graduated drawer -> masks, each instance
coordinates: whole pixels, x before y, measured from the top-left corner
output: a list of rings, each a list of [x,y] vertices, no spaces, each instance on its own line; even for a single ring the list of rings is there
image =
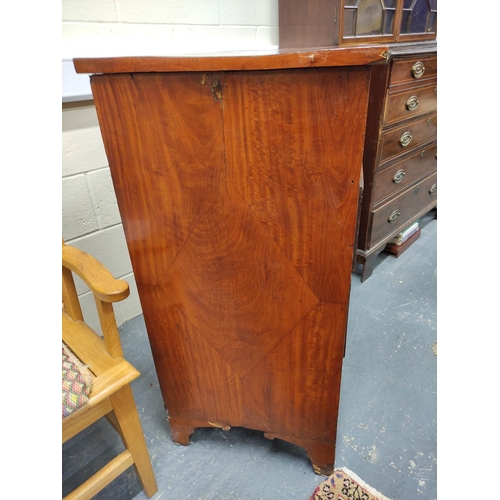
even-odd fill
[[[389,85],[391,86],[411,82],[420,81],[429,78],[437,77],[437,56],[427,57],[398,60],[394,60],[392,66]]]
[[[372,246],[397,231],[409,222],[413,218],[425,210],[429,210],[435,206],[437,201],[437,173],[434,173],[406,191],[390,202],[382,206],[372,213],[372,233],[371,238]]]
[[[415,87],[409,90],[399,91],[389,91],[385,116],[385,124],[389,125],[402,120],[433,112],[437,110],[437,84],[433,83],[430,85]]]
[[[429,142],[436,138],[437,134],[437,114],[412,121],[392,129],[383,133],[382,138],[381,153],[379,162],[382,163],[388,160],[406,152],[419,147],[427,142]]]
[[[376,204],[408,186],[420,178],[436,169],[437,167],[437,143],[418,151],[402,160],[379,172],[376,177],[376,181],[373,197],[373,203]]]

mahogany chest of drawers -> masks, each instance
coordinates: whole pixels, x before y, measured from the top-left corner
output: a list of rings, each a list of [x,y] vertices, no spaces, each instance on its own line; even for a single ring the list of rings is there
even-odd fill
[[[363,164],[364,186],[360,215],[356,262],[363,265],[361,280],[366,280],[372,273],[375,259],[393,237],[437,205],[437,55],[435,43],[389,47],[387,66],[373,67],[370,89],[370,96]]]
[[[366,127],[371,64],[384,61],[384,48],[286,52],[255,56],[75,59],[77,72],[92,73],[91,86],[156,367],[174,442],[187,444],[196,427],[245,427],[263,431],[266,437],[283,439],[305,448],[317,473],[329,474],[333,471],[342,365],[344,351],[364,136]]]

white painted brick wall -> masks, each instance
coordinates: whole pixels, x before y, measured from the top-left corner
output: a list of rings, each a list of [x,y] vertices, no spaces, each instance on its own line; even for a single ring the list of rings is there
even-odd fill
[[[62,0],[62,58],[94,56],[200,53],[239,50],[261,50],[278,48],[278,0],[183,0]],[[95,256],[118,278],[126,280],[131,288],[131,296],[124,301],[114,305],[119,326],[142,312],[106,157],[93,101],[62,104],[62,234],[65,241]],[[77,279],[77,289],[82,301],[85,319],[100,332],[93,298],[85,284]]]
[[[120,22],[132,23],[177,24],[212,25],[217,25],[220,23],[219,14],[219,0],[189,0],[189,2],[182,0],[149,0],[145,1],[129,0],[117,0],[117,6]]]

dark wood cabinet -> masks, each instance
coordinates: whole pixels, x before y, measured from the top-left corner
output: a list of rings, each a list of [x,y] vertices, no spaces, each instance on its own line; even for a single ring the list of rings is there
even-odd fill
[[[364,182],[356,256],[356,262],[363,265],[361,280],[366,280],[372,273],[376,257],[398,233],[437,206],[437,51],[434,43],[391,46],[388,52],[388,66],[373,68],[370,86],[370,100],[363,162]]]
[[[372,65],[371,72],[369,105],[363,161],[363,188],[355,262],[363,266],[361,280],[366,280],[372,273],[376,257],[396,235],[437,205],[437,46],[436,42],[437,24],[437,0],[323,0],[312,2],[297,0],[279,0],[280,47],[371,46],[384,42],[390,45],[385,54],[387,65]]]
[[[358,191],[370,87],[370,63],[383,62],[386,47],[280,52],[269,56],[75,59],[76,72],[92,74],[91,85],[156,367],[174,441],[187,445],[195,428],[240,426],[264,431],[266,437],[283,439],[305,448],[317,473],[331,474],[334,462],[337,420],[358,204]]]

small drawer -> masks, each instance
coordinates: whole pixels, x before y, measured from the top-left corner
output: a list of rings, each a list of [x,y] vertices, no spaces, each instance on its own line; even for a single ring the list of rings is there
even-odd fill
[[[373,197],[374,205],[404,189],[411,184],[427,174],[429,174],[437,168],[437,143],[418,151],[399,162],[393,164],[389,167],[379,172],[376,177]]]
[[[381,153],[379,162],[382,163],[397,156],[417,148],[426,143],[431,141],[437,137],[437,114],[409,122],[405,124],[392,129],[383,133],[382,138]]]
[[[410,90],[406,90],[398,92],[389,92],[387,102],[385,117],[386,126],[402,120],[437,111],[437,84],[431,85],[416,87]]]
[[[373,246],[403,227],[413,218],[422,212],[433,208],[437,202],[437,173],[426,178],[416,185],[403,192],[396,198],[373,212],[371,244]]]
[[[433,78],[437,77],[437,56],[432,57],[427,57],[417,58],[398,60],[394,60],[392,67],[389,86],[398,85],[410,82],[421,81],[429,78]]]

